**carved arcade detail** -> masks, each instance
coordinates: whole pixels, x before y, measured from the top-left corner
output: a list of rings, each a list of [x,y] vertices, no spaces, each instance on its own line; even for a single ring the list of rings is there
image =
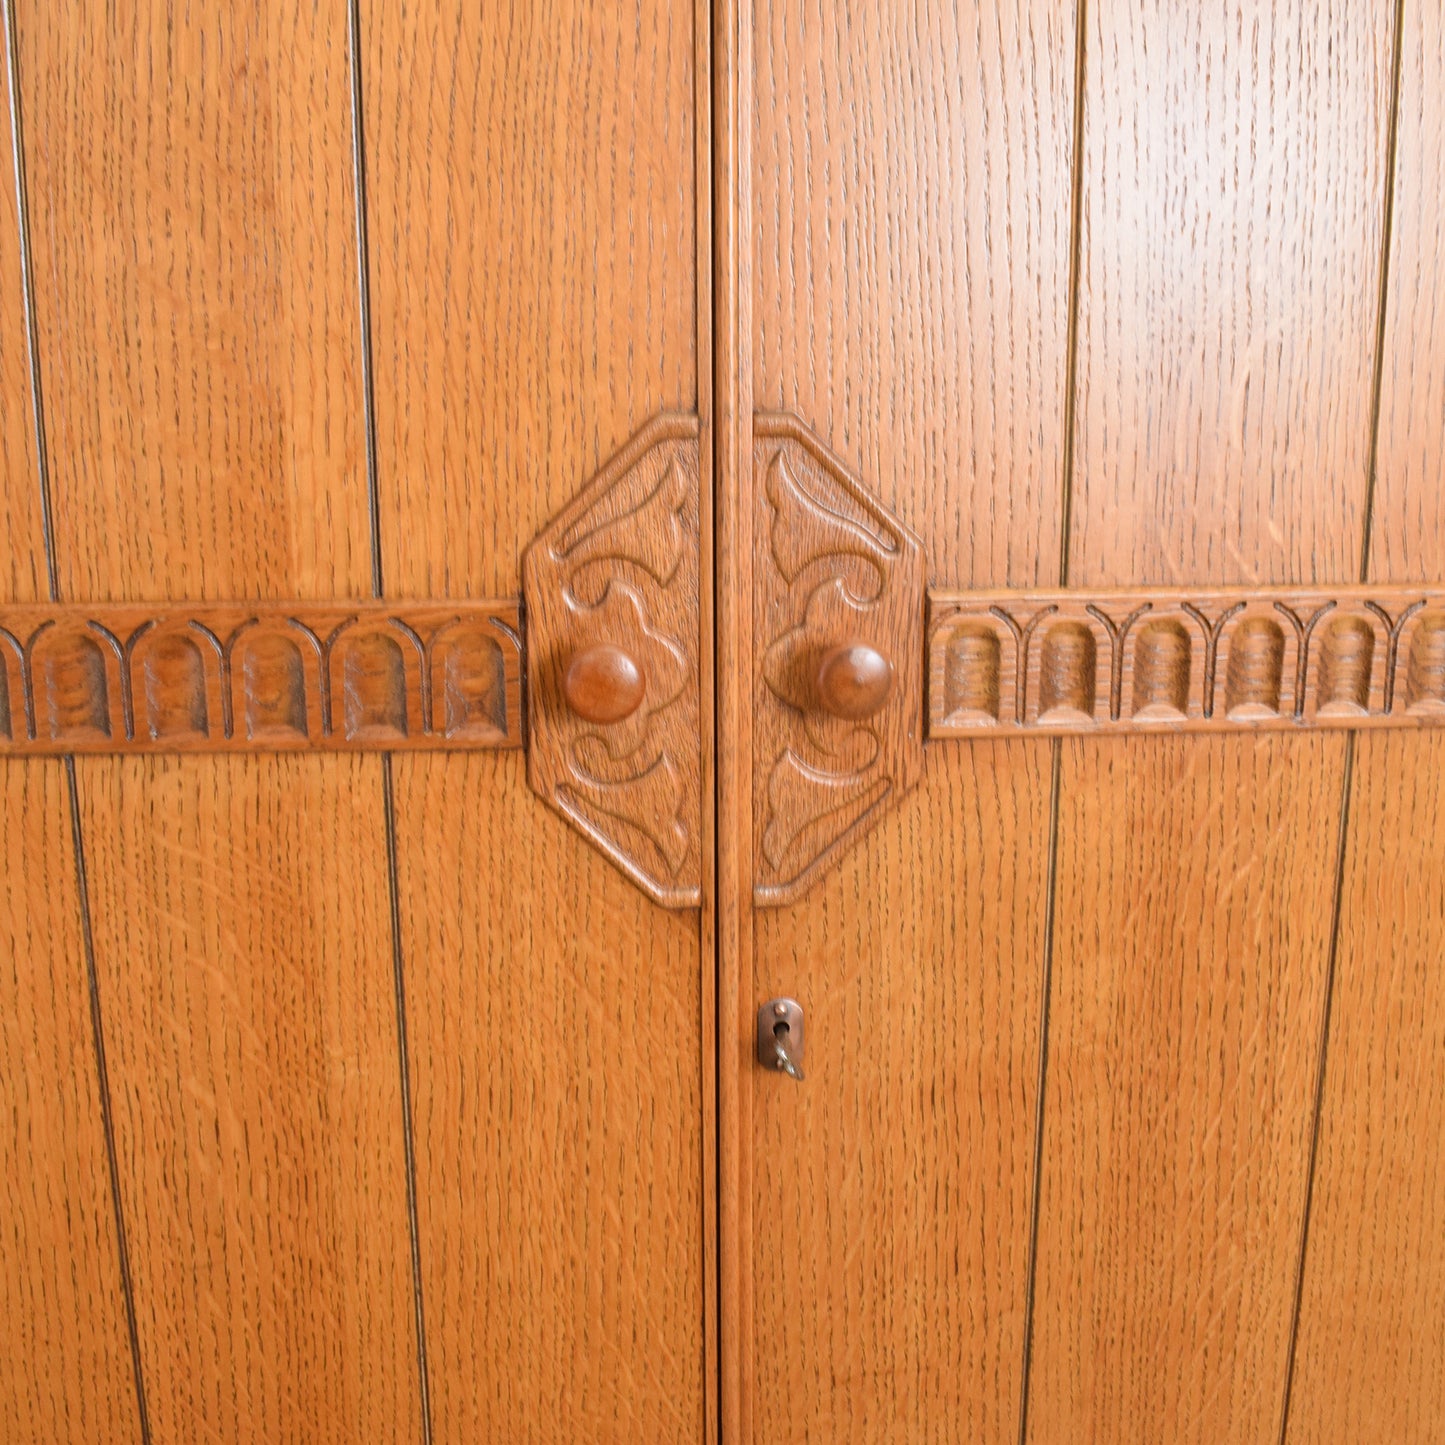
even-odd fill
[[[515,601],[446,603],[369,602],[31,606],[0,608],[0,754],[326,749],[509,748],[521,747],[521,623]]]
[[[524,564],[530,722],[529,778],[534,790],[657,900],[669,906],[696,906],[701,898],[701,747],[699,651],[699,443],[696,417],[666,415],[652,420],[528,549]]]
[[[1107,593],[1060,592],[930,593],[928,730],[930,738],[1162,731],[1255,730],[1263,728],[1420,726],[1445,723],[1445,592],[1435,588],[1375,587],[1201,590],[1190,593],[1145,589]]]
[[[757,634],[761,651],[754,722],[756,851],[755,899],[761,906],[785,903],[805,890],[820,870],[917,781],[922,767],[922,684],[924,557],[916,539],[864,492],[845,467],[799,420],[782,414],[754,418],[754,461],[759,512],[756,581]],[[838,687],[839,660],[857,667]]]

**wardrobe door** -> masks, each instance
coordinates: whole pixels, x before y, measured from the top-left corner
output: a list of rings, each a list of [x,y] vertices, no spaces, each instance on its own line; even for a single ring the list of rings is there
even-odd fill
[[[520,614],[523,552],[657,412],[685,418],[690,577],[705,549],[709,306],[705,11],[664,2],[482,6],[446,0],[69,5],[17,0],[5,10],[17,140],[0,210],[0,522],[0,664],[5,878],[0,887],[0,1003],[5,1016],[0,1139],[0,1434],[17,1439],[124,1441],[700,1441],[711,1430],[711,953],[700,816],[690,816],[691,892],[664,908],[528,788]],[[708,610],[691,597],[689,697],[699,706]]]
[[[977,3],[861,7],[824,0],[757,0],[724,8],[738,81],[720,93],[720,174],[735,171],[736,214],[719,216],[719,296],[737,288],[740,325],[720,338],[722,847],[725,1439],[1272,1442],[1420,1430],[1440,1384],[1425,1349],[1439,1200],[1425,1168],[1441,1125],[1429,1052],[1439,1013],[1424,967],[1442,885],[1431,830],[1443,580],[1422,537],[1437,509],[1428,458],[1439,424],[1428,319],[1435,294],[1429,85],[1439,28],[1412,7]]]

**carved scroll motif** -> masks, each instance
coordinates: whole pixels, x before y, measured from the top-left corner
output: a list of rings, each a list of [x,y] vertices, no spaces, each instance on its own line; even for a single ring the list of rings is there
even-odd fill
[[[518,748],[522,743],[522,645],[519,609],[515,600],[453,603],[367,602],[29,606],[0,609],[0,754],[193,751]]]
[[[871,498],[818,439],[790,415],[762,415],[754,419],[754,461],[758,502],[757,620],[761,651],[755,718],[755,813],[757,833],[755,899],[759,905],[778,905],[798,896],[842,849],[868,829],[884,809],[917,782],[922,767],[922,672],[924,560],[918,541]],[[862,721],[832,716],[820,706],[816,693],[819,664],[829,649],[846,640],[864,644],[892,663],[893,681],[886,703]]]
[[[1075,592],[930,594],[928,731],[931,738],[1026,734],[1423,726],[1445,722],[1445,590],[1386,587],[1176,590],[1144,589],[1102,594]]]
[[[662,416],[649,423],[530,547],[524,562],[530,718],[529,778],[533,789],[661,904],[696,907],[701,897],[701,738],[699,661],[699,425],[693,416]],[[645,681],[640,705],[619,721],[589,722],[569,707],[563,688],[569,663],[585,649],[603,644],[623,648]]]

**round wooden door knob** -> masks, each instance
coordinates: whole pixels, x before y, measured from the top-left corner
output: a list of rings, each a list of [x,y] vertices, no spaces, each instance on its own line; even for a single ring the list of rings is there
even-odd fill
[[[607,724],[621,721],[636,711],[645,696],[645,677],[639,665],[628,652],[614,644],[602,643],[589,646],[575,653],[570,660],[563,678],[564,696],[571,710],[586,721],[598,724]]]
[[[872,716],[884,705],[891,691],[893,679],[893,666],[885,656],[875,649],[859,641],[847,641],[828,650],[819,663],[816,680],[816,691],[821,708],[834,717],[856,721]]]

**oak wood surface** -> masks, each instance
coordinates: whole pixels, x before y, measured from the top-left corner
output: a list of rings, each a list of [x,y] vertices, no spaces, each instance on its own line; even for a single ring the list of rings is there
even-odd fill
[[[66,779],[59,760],[0,765],[0,1058],[0,1421],[0,1435],[7,1439],[138,1442],[140,1434],[92,1041]]]
[[[264,758],[93,759],[83,764],[82,814],[128,1236],[154,1438],[187,1439],[202,1427],[217,1440],[420,1440],[386,879],[380,812],[379,764],[375,758]]]
[[[1445,1176],[1440,1146],[1445,1134],[1445,994],[1439,964],[1445,945],[1445,754],[1436,738],[1359,739],[1341,898],[1340,939],[1321,1113],[1314,1200],[1305,1262],[1288,1443],[1349,1439],[1438,1440],[1445,1415],[1445,1379],[1439,1347],[1445,1328]],[[1437,7],[1407,4],[1404,8],[1392,237],[1383,351],[1374,526],[1368,564],[1370,579],[1383,582],[1445,573],[1445,500],[1438,469],[1445,429],[1445,356],[1437,317],[1445,296],[1445,243],[1438,204],[1445,175],[1445,19]]]
[[[698,915],[663,911],[527,792],[519,760],[395,759],[400,921],[410,1028],[422,1295],[426,1312],[434,1440],[697,1440],[704,1416],[703,967]],[[386,589],[458,597],[515,593],[524,548],[651,415],[698,407],[696,19],[689,7],[645,0],[620,5],[484,6],[368,0],[361,14],[381,552]]]
[[[701,1435],[702,1305],[698,924],[695,912],[661,909],[536,800],[519,769],[500,758],[419,756],[397,767],[398,861],[412,1043],[422,1257],[436,1439],[694,1441]],[[439,823],[464,810],[467,821],[444,851],[435,841]]]
[[[379,761],[99,760],[78,764],[124,1215],[131,1244],[141,1359],[155,1437],[329,1441],[420,1436]],[[122,8],[17,5],[40,355],[62,600],[367,595],[370,573],[345,14],[286,1],[185,7],[149,0]]]
[[[737,926],[744,954],[737,1007],[738,1068],[751,1068],[752,1011],[769,995],[794,995],[808,1012],[808,1082],[755,1074],[744,1094],[743,1267],[751,1274],[741,1348],[744,1377],[735,1440],[903,1441],[1015,1439],[1023,1352],[1049,786],[1048,750],[1006,746],[933,751],[919,787],[794,905],[760,911]],[[932,575],[967,586],[1056,583],[1067,305],[1073,32],[1058,6],[1030,3],[852,7],[788,0],[752,7],[751,203],[740,224],[750,236],[752,406],[801,416],[876,499],[921,539]],[[727,635],[720,673],[754,668],[746,620]],[[751,748],[746,703],[734,716],[734,747]],[[755,553],[767,544],[754,520],[733,544]]]
[[[1278,1437],[1305,1195],[1342,790],[1344,740],[1209,740],[1065,743],[1062,762],[1051,1052],[1044,1105],[1036,1305],[1028,1415],[1030,1440],[1272,1442]],[[1083,217],[1071,585],[1337,581],[1356,577],[1365,504],[1390,55],[1388,11],[1232,4],[1210,10],[1103,2],[1089,7],[1082,177]]]
[[[140,1445],[141,1429],[126,1316],[93,1040],[67,781],[60,761],[0,762],[0,1232],[0,1438],[20,1440],[86,1439]],[[19,222],[10,115],[10,67],[0,65],[0,150],[7,158],[0,193],[0,534],[0,602],[35,603],[49,594],[26,331]]]

